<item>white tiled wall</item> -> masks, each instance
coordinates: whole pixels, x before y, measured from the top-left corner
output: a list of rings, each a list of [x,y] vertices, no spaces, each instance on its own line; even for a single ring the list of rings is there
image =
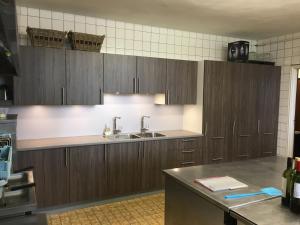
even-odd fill
[[[98,18],[53,11],[23,7],[17,7],[18,17],[19,31],[21,35],[21,44],[24,45],[28,44],[26,33],[26,26],[39,28],[54,29],[62,31],[67,31],[71,30],[76,32],[80,32],[101,35],[105,35],[106,37],[101,51],[105,53],[109,53],[166,58],[190,60],[195,60],[200,61],[204,59],[217,60],[223,60],[226,58],[227,44],[232,41],[239,40],[241,38],[235,38],[177,30],[158,27],[148,26]],[[256,42],[249,40],[251,44],[251,51],[256,51],[255,46]]]
[[[18,6],[17,10],[19,31],[20,35],[21,45],[25,45],[29,44],[26,33],[26,27],[47,28],[63,31],[71,31],[83,32],[100,35],[106,35],[104,43],[101,51],[105,53],[111,53],[142,56],[148,56],[165,58],[201,61],[205,59],[210,60],[226,60],[227,43],[233,41],[241,39],[214,35],[190,32],[159,27],[148,26],[85,16],[71,14],[67,12],[61,12],[23,7]],[[17,130],[19,139],[43,138],[59,136],[71,136],[93,134],[99,134],[103,129],[105,124],[111,125],[111,118],[115,114],[121,115],[124,119],[124,131],[138,131],[140,125],[139,121],[141,114],[152,114],[150,128],[155,130],[174,129],[183,129],[183,122],[184,106],[155,106],[152,102],[144,103],[150,97],[124,97],[120,96],[113,98],[113,102],[107,105],[92,107],[79,106],[71,107],[24,107],[12,108],[10,112],[19,114],[18,126]],[[250,40],[250,51],[256,51],[256,41]],[[133,98],[138,99],[134,104],[130,104]],[[117,99],[127,103],[122,105]],[[110,105],[114,102],[114,106]]]
[[[279,116],[278,135],[278,154],[285,156],[290,155],[292,151],[292,143],[289,134],[289,130],[291,130],[293,125],[292,121],[294,120],[294,116],[289,114],[289,112],[294,110],[293,97],[295,82],[293,85],[292,78],[295,74],[292,74],[293,68],[300,67],[300,66],[292,66],[292,64],[300,64],[300,33],[295,33],[282,36],[261,40],[258,41],[257,53],[265,54],[265,57],[270,57],[278,65],[282,67],[281,83],[280,96]]]

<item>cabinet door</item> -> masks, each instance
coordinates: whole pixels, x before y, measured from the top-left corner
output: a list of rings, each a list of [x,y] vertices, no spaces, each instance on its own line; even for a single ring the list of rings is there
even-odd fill
[[[141,175],[141,169],[140,164],[142,151],[140,142],[132,142],[134,143],[129,143],[107,144],[107,158],[108,180],[108,196],[118,196],[138,192],[141,188],[141,181],[140,183]]]
[[[97,145],[94,146],[73,147],[69,149],[70,158],[69,162],[70,172],[70,201],[73,202],[92,200],[97,200],[102,199],[105,195],[107,185],[107,181],[105,165],[105,149],[104,145]]]
[[[19,105],[59,105],[63,104],[63,89],[65,86],[65,53],[63,49],[29,47],[21,46],[19,55],[20,59],[21,76],[14,78],[14,104]]]
[[[228,113],[226,107],[226,95],[223,93],[226,93],[226,78],[229,71],[226,63],[222,62],[205,61],[204,78],[204,119],[203,128],[206,138],[206,161],[212,163],[225,161],[227,157],[226,153],[227,149],[226,130],[226,121],[228,117]]]
[[[142,177],[141,175],[142,183],[142,190],[145,191],[153,190],[162,188],[163,175],[162,170],[162,160],[163,150],[166,146],[164,141],[147,141],[143,143],[142,165]]]
[[[107,93],[117,94],[115,93],[124,94],[132,94],[137,92],[136,68],[136,56],[117,55],[109,54],[104,54],[104,92]]]
[[[262,70],[260,82],[260,90],[259,113],[259,124],[260,146],[261,156],[267,156],[276,155],[277,141],[278,119],[279,105],[280,83],[281,72],[280,71],[280,67],[262,66]]]
[[[66,91],[67,103],[69,105],[96,105],[103,104],[103,55],[98,53],[90,52],[80,51],[66,50],[66,63],[67,87]]]
[[[197,92],[197,62],[177,60],[167,60],[167,87],[166,100],[167,104],[196,104]]]
[[[258,79],[259,67],[258,65],[244,64],[241,67],[241,73],[236,77],[237,85],[237,94],[238,98],[236,115],[235,120],[235,128],[234,139],[235,143],[234,148],[234,159],[247,159],[257,157],[258,141],[257,124],[258,126],[258,115],[257,111],[259,94],[258,96],[258,88],[259,83]]]
[[[143,57],[137,57],[137,89],[138,93],[143,94],[150,94],[165,93],[166,89],[166,59],[155,58]]]
[[[45,207],[52,206],[69,203],[69,172],[67,160],[67,152],[63,147],[58,149],[40,150],[25,151],[17,153],[18,160],[18,164],[17,168],[20,169],[28,167],[33,167],[34,181],[35,179],[36,187],[37,202],[39,207]]]

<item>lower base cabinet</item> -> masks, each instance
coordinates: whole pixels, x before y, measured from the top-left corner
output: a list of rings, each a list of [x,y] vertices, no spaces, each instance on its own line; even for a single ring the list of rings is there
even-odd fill
[[[91,201],[97,201],[109,198],[143,192],[164,189],[164,178],[162,170],[178,167],[196,165],[201,163],[202,151],[200,143],[202,138],[183,139],[155,140],[100,145],[96,145],[51,149],[46,149],[27,151],[21,151],[17,152],[17,169],[21,169],[29,167],[33,167],[36,186],[36,194],[39,207],[46,207],[78,202]]]
[[[107,159],[106,157],[107,175],[107,196],[110,197],[119,196],[134,193],[141,188],[139,182],[140,176],[140,162],[142,155],[142,142],[134,142],[130,143],[126,143],[110,144],[106,145]]]
[[[69,169],[69,182],[70,188],[69,192],[70,198],[70,202],[78,202],[83,201],[98,200],[102,199],[106,196],[107,192],[107,173],[105,164],[105,160],[106,154],[105,145],[96,145],[94,146],[86,146],[67,148],[68,153]]]

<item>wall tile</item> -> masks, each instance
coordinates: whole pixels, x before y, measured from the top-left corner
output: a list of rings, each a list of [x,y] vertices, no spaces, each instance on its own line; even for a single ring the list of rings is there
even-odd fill
[[[40,28],[45,29],[51,29],[52,27],[52,23],[51,19],[44,18],[40,18]]]
[[[134,40],[142,41],[143,37],[143,32],[138,30],[135,30],[134,33]]]
[[[155,42],[152,42],[151,45],[151,51],[154,52],[158,52],[159,50],[159,44]]]
[[[74,31],[75,25],[74,27],[74,22],[70,21],[64,21],[64,30],[67,31]]]
[[[52,20],[52,29],[60,31],[63,31],[64,30],[63,21],[61,20]]]
[[[63,20],[63,13],[60,12],[52,11],[52,19],[61,20]]]
[[[27,16],[28,15],[28,11],[27,7],[20,7],[20,11],[21,15]]]
[[[120,38],[122,39],[117,38],[116,41],[116,48],[120,48],[124,49],[125,47],[125,43],[124,39]]]
[[[151,36],[151,42],[157,42],[158,44],[159,40],[159,36],[160,38],[159,34],[155,33],[152,33]]]
[[[106,26],[109,27],[115,28],[116,24],[115,21],[111,20],[106,20]]]
[[[96,18],[92,17],[86,17],[86,22],[87,24],[96,25]]]
[[[76,17],[72,14],[66,13],[63,14],[63,18],[65,21],[69,21],[74,22],[75,18]]]
[[[75,23],[75,32],[79,32],[84,33],[86,32],[86,28],[85,23]]]
[[[135,31],[126,29],[125,32],[125,37],[126,39],[130,39],[133,40],[134,38],[134,32]]]
[[[101,18],[97,18],[96,21],[96,25],[99,26],[106,26],[106,20]]]
[[[28,26],[31,27],[36,28],[40,28],[39,19],[39,17],[28,16]]]
[[[134,50],[139,51],[141,51],[143,47],[142,41],[136,40],[134,42]]]
[[[86,23],[86,17],[81,15],[75,15],[75,22],[78,23]]]
[[[45,18],[49,18],[50,20],[52,16],[52,12],[49,10],[40,10],[40,17]]]
[[[125,39],[125,32],[124,28],[117,28],[116,31],[116,37],[118,38]]]
[[[92,34],[96,35],[96,25],[88,24],[86,24],[86,33],[91,34]]]
[[[142,40],[145,42],[150,42],[151,40],[151,33],[147,32],[143,32],[143,35]]]
[[[28,16],[40,17],[38,16],[40,16],[39,13],[39,9],[32,8],[28,8]]]
[[[125,49],[129,50],[133,50],[134,48],[134,41],[132,40],[125,40]]]
[[[97,35],[106,35],[106,27],[104,26],[96,26],[96,31]]]
[[[116,29],[113,27],[107,27],[106,30],[106,35],[109,37],[115,37],[116,35]]]

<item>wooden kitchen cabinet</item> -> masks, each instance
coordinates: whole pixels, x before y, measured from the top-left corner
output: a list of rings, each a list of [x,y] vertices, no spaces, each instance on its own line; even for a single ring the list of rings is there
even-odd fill
[[[259,88],[260,79],[259,74],[260,67],[254,64],[247,64],[241,66],[239,72],[235,76],[235,80],[236,84],[233,99],[235,95],[237,98],[234,119],[234,134],[233,136],[234,144],[233,148],[234,152],[234,159],[239,160],[248,159],[257,157],[259,147],[258,128],[258,111],[257,113],[258,105],[258,101],[261,97],[258,92]],[[237,65],[233,65],[236,67]]]
[[[264,65],[239,63],[204,61],[204,85],[203,128],[205,136],[205,150],[206,154],[205,158],[208,163],[255,158],[262,156],[267,156],[276,155],[277,132],[279,104],[280,82],[280,67]]]
[[[262,66],[259,75],[261,76],[259,90],[259,115],[258,130],[260,141],[260,156],[272,156],[276,155],[277,137],[279,106],[280,82],[280,75],[281,71],[280,67]]]
[[[141,188],[141,181],[140,183],[141,175],[141,170],[142,148],[142,142],[132,142],[128,143],[124,143],[110,144],[106,145],[107,150],[106,163],[107,161],[108,181],[107,183],[108,187],[108,196],[119,196],[138,192]]]
[[[148,191],[153,190],[162,189],[163,180],[164,178],[162,170],[163,170],[163,160],[164,150],[167,146],[167,142],[166,141],[162,141],[158,140],[160,141],[147,141],[143,143],[143,147],[142,162],[141,161],[142,167],[142,172],[141,179],[142,191]]]
[[[14,78],[14,105],[60,105],[64,103],[63,97],[63,91],[66,82],[65,77],[65,51],[62,49],[31,47],[20,46],[19,51],[21,73],[20,76]]]
[[[222,62],[205,61],[204,70],[204,96],[203,117],[204,125],[203,129],[206,137],[205,143],[206,151],[206,161],[209,163],[223,162],[227,160],[227,153],[228,149],[226,145],[228,142],[226,135],[226,130],[228,114],[226,107],[227,99],[225,94],[226,92],[228,82],[226,82],[227,76],[230,72],[227,66]]]
[[[34,181],[35,179],[37,202],[39,207],[45,207],[64,204],[69,203],[69,171],[67,161],[67,152],[65,148],[59,148],[55,149],[49,149],[26,151],[19,151],[17,154],[18,161],[17,169],[21,169],[31,167],[33,167]]]
[[[69,165],[70,195],[70,202],[76,202],[92,200],[99,200],[104,198],[106,194],[107,188],[107,177],[106,164],[105,160],[106,154],[105,145],[88,146],[74,147],[69,148]]]
[[[70,50],[66,50],[66,77],[67,81],[66,86],[65,93],[64,93],[66,100],[65,104],[72,105],[98,105],[103,104],[103,55],[95,52],[78,51]]]
[[[174,104],[184,105],[185,104],[196,104],[197,96],[197,77],[198,67],[197,62],[189,61],[178,60],[174,60],[168,59],[167,62],[167,78],[166,99],[166,103],[171,105]]]
[[[114,94],[132,94],[137,93],[136,67],[136,57],[134,56],[119,55],[109,54],[104,54],[104,92]]]
[[[167,74],[166,59],[157,58],[143,57],[137,57],[137,92],[140,94],[154,94],[161,93],[165,94],[166,88]]]

